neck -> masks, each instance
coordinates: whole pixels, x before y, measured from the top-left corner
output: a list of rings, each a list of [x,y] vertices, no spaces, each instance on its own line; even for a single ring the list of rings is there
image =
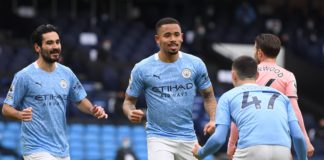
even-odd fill
[[[173,55],[171,54],[166,53],[161,51],[159,51],[158,55],[160,60],[167,63],[172,63],[176,61],[179,57],[179,51],[178,53]]]
[[[256,84],[256,80],[254,79],[245,79],[243,80],[238,80],[236,83],[235,87],[236,87],[246,84]]]
[[[266,58],[261,61],[264,62],[276,63],[276,59],[274,58]]]
[[[40,58],[35,62],[38,64],[39,68],[40,68],[45,71],[47,72],[51,72],[54,71],[56,67],[55,62],[53,63],[49,63],[45,62],[42,58]]]

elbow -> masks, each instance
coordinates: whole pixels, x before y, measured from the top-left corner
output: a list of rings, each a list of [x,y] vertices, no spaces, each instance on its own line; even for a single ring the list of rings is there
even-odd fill
[[[304,136],[301,132],[297,134],[294,134],[292,135],[295,140],[300,141],[304,141]]]
[[[8,116],[7,109],[6,111],[6,106],[4,104],[2,107],[2,115],[6,117]]]
[[[297,134],[293,136],[293,138],[296,144],[302,145],[306,147],[306,142],[303,134]]]
[[[295,139],[298,143],[299,141],[299,144],[306,144],[304,137],[301,133],[300,135],[296,136]]]

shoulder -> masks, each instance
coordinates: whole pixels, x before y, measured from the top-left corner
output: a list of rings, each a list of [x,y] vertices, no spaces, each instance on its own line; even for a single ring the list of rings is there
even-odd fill
[[[132,69],[135,70],[142,70],[149,67],[148,66],[153,63],[157,61],[156,60],[154,56],[155,54],[152,55],[146,58],[135,64],[134,68]]]
[[[57,64],[57,69],[59,69],[61,71],[66,72],[71,74],[71,73],[75,74],[73,72],[69,67],[59,63],[55,63]]]
[[[183,58],[184,59],[189,60],[195,63],[203,63],[202,59],[194,55],[188,53],[182,52],[180,52],[180,53]]]
[[[33,63],[29,65],[24,68],[16,73],[15,76],[15,78],[19,78],[18,79],[22,78],[26,79],[30,77],[35,70],[35,68],[34,63]]]

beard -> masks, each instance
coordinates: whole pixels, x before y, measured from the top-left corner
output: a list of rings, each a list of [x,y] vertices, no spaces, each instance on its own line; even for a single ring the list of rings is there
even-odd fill
[[[55,49],[49,52],[44,51],[42,50],[40,54],[42,58],[43,58],[45,62],[49,64],[54,63],[59,61],[60,55],[60,54],[59,55],[57,58],[51,58],[51,54],[57,53],[60,53],[60,52],[59,49]]]
[[[171,55],[176,55],[178,52],[178,50],[174,51],[169,51],[165,53],[167,53]]]

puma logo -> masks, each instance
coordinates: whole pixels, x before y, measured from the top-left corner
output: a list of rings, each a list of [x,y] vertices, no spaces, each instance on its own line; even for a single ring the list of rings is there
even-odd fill
[[[160,76],[153,74],[153,77],[155,77],[159,79],[160,79]]]
[[[38,82],[35,82],[35,84],[40,85],[38,86],[42,87],[42,84]]]

